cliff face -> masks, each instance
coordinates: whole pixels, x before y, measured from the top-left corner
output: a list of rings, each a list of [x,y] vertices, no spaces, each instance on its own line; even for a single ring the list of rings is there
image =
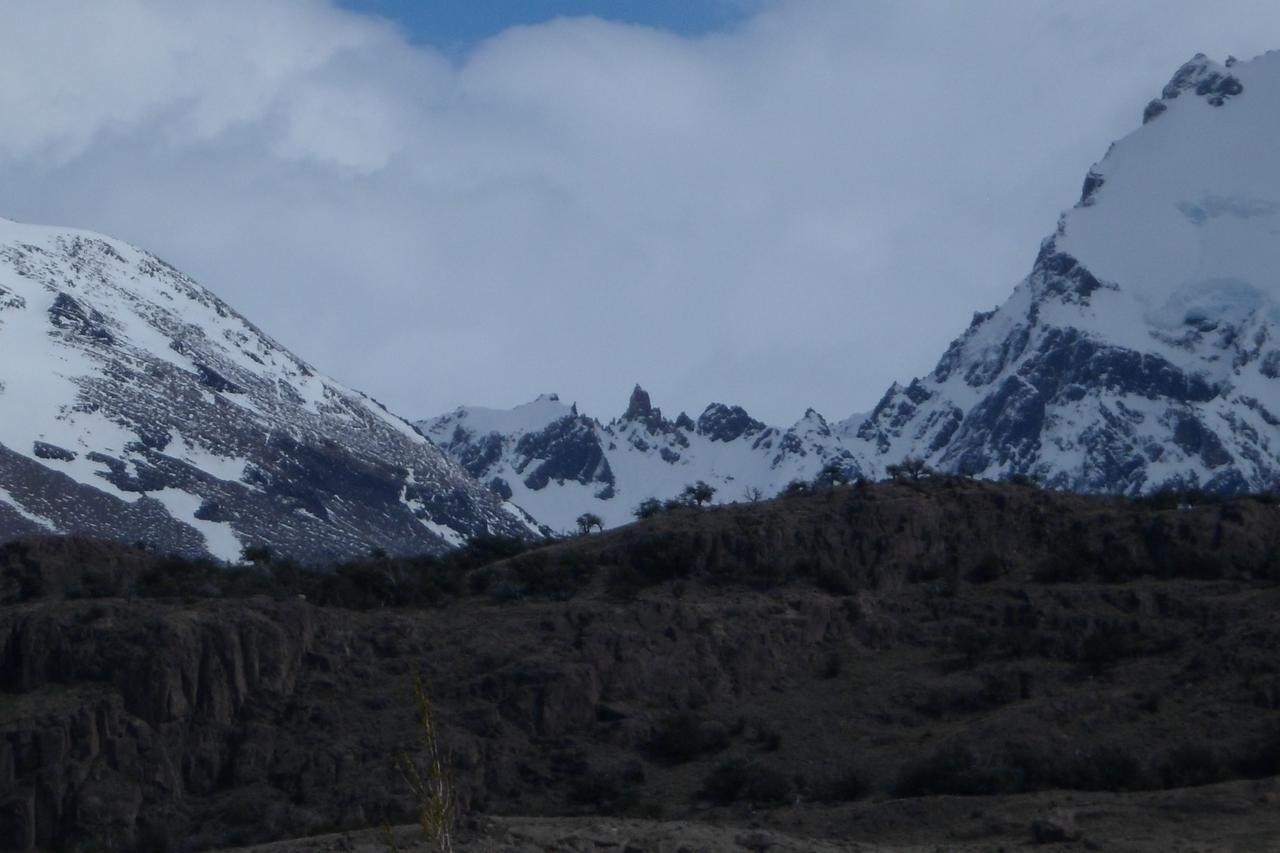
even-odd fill
[[[1101,748],[1133,759],[1126,787],[1161,787],[1168,755],[1185,742],[1209,745],[1224,778],[1268,772],[1254,760],[1280,706],[1275,615],[1280,599],[1280,508],[1251,499],[1209,506],[1161,508],[959,479],[829,490],[827,494],[734,507],[678,511],[627,528],[542,549],[472,571],[462,596],[437,609],[357,611],[317,606],[293,597],[144,599],[127,593],[164,559],[118,546],[42,539],[0,553],[0,684],[0,849],[45,849],[92,840],[106,849],[201,849],[410,819],[410,792],[394,770],[393,755],[420,742],[413,720],[413,674],[420,674],[435,703],[463,807],[498,814],[660,813],[678,819],[698,812],[709,773],[734,758],[772,772],[786,800],[820,801],[853,768],[871,792],[898,791],[905,769],[949,744],[974,749],[992,761],[989,793],[1015,792],[1031,777],[1039,787],[1111,785],[1075,765]],[[875,830],[832,814],[823,832],[843,839]],[[1005,763],[1036,755],[1038,777]],[[125,596],[67,598],[102,593],[104,573]]]

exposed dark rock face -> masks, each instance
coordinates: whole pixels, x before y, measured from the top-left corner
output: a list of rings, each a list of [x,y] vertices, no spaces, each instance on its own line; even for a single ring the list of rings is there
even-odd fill
[[[630,398],[628,407],[623,415],[624,420],[639,421],[648,420],[654,414],[649,394],[637,384],[634,389]]]
[[[1143,118],[1143,124],[1146,124],[1158,117],[1166,111],[1168,107],[1163,101],[1157,99],[1149,102],[1144,109]]]
[[[572,480],[585,484],[594,482],[613,483],[614,477],[591,420],[582,415],[564,417],[537,433],[528,433],[521,437],[515,446],[516,470],[523,475],[530,468],[524,482],[531,489],[540,490],[553,480],[560,482]]]
[[[1244,91],[1242,83],[1234,75],[1215,70],[1215,65],[1203,54],[1197,54],[1194,58],[1182,66],[1162,91],[1162,97],[1167,100],[1173,99],[1188,91],[1193,91],[1196,96],[1204,97],[1211,106],[1220,107],[1232,97],[1240,94]]]
[[[1094,196],[1102,187],[1105,183],[1105,178],[1097,172],[1091,170],[1087,175],[1082,188],[1081,198],[1078,203],[1079,206],[1091,206],[1095,201]]]
[[[74,461],[77,455],[74,451],[69,450],[44,442],[33,442],[33,453],[37,458],[48,459],[53,459],[61,461]]]
[[[718,403],[712,403],[704,411],[697,421],[697,429],[698,433],[714,441],[731,442],[744,435],[748,435],[765,429],[765,424],[750,417],[741,406],[729,406]]]

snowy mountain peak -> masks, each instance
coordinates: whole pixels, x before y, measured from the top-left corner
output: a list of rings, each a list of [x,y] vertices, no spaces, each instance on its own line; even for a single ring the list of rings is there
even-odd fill
[[[380,547],[392,552],[439,550],[482,532],[527,533],[528,528],[410,426],[374,401],[320,375],[208,291],[161,260],[131,246],[90,232],[32,226],[0,219],[0,538],[36,532],[75,532],[155,544],[162,549],[235,558],[243,544],[264,543],[303,559],[324,559]]]
[[[1220,65],[1200,55],[1183,66],[1148,110],[1143,127],[1116,143],[1086,177],[1081,198],[1042,246],[1030,274],[995,312],[978,314],[926,379],[893,386],[856,432],[885,463],[914,454],[943,469],[993,476],[1030,472],[1059,487],[1088,491],[1142,491],[1168,484],[1234,490],[1270,488],[1280,474],[1280,387],[1275,380],[1280,331],[1280,159],[1273,144],[1280,130],[1280,55],[1268,54],[1249,62]]]
[[[520,505],[553,530],[571,530],[578,515],[589,510],[612,526],[631,521],[634,509],[647,498],[671,498],[699,479],[717,487],[717,500],[732,501],[748,496],[775,494],[793,479],[810,480],[831,460],[856,475],[863,469],[860,460],[812,409],[791,429],[772,428],[750,417],[742,407],[711,403],[696,422],[684,413],[668,421],[643,388],[636,385],[623,415],[605,424],[581,414],[537,408],[537,402],[506,411],[466,408],[418,423],[418,427],[496,493]]]
[[[927,377],[892,385],[871,412],[831,425],[813,409],[787,430],[760,423],[740,407],[714,402],[694,421],[683,414],[668,422],[638,385],[623,416],[605,426],[586,418],[542,415],[536,428],[520,411],[485,415],[489,430],[455,431],[467,417],[447,416],[420,424],[472,472],[503,487],[516,478],[515,499],[553,527],[565,530],[587,508],[616,525],[645,497],[667,498],[698,478],[718,486],[720,499],[734,500],[746,492],[772,494],[793,478],[809,478],[832,461],[855,474],[880,475],[889,464],[914,456],[941,470],[995,477],[1030,473],[1061,489],[1132,493],[1170,486],[1236,491],[1271,488],[1280,476],[1280,202],[1280,53],[1245,62],[1216,63],[1200,54],[1181,67],[1144,115],[1144,125],[1117,143],[1086,174],[1080,198],[1043,242],[1029,274],[998,309],[977,313]]]

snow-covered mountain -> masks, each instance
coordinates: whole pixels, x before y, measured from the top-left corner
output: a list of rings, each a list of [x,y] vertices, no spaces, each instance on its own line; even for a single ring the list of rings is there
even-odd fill
[[[603,423],[561,402],[554,393],[508,411],[465,406],[440,417],[418,422],[417,426],[495,493],[517,504],[554,531],[570,531],[580,513],[593,512],[610,527],[632,520],[634,510],[646,498],[672,498],[699,479],[717,488],[716,502],[773,496],[793,479],[811,480],[827,463],[838,463],[851,477],[861,473],[862,464],[821,416],[812,410],[788,429],[768,426],[752,418],[740,407],[713,403],[695,420],[683,413],[671,421],[652,405],[648,394],[637,385],[622,416]]]
[[[1200,54],[1184,65],[1145,111],[1142,125],[1088,172],[1080,200],[1043,244],[1030,274],[999,309],[977,314],[927,377],[892,386],[872,412],[830,425],[814,411],[786,431],[753,421],[741,408],[713,405],[698,419],[665,420],[638,388],[624,416],[603,425],[548,396],[510,411],[467,408],[418,424],[469,471],[555,529],[567,529],[584,510],[598,513],[610,525],[626,522],[642,499],[670,497],[698,478],[717,486],[720,500],[737,500],[753,488],[770,497],[793,478],[811,478],[830,460],[854,474],[879,477],[889,465],[917,456],[938,470],[996,478],[1026,473],[1064,490],[1134,494],[1166,487],[1235,492],[1275,489],[1280,481],[1280,147],[1280,52],[1218,66]]]
[[[166,550],[236,558],[243,544],[263,543],[302,559],[320,559],[382,548],[390,552],[438,551],[478,534],[529,535],[528,517],[494,497],[406,422],[386,411],[380,404],[315,372],[194,281],[150,254],[93,233],[24,225],[0,219],[0,541],[31,532],[76,532],[128,541],[146,541]]]
[[[922,457],[937,468],[989,477],[1028,472],[1055,487],[1080,491],[1137,493],[1167,486],[1230,492],[1271,489],[1280,481],[1280,147],[1280,52],[1247,62],[1216,64],[1199,54],[1180,69],[1144,114],[1142,127],[1118,143],[1088,173],[1080,200],[1043,244],[1030,274],[998,310],[976,315],[967,331],[952,344],[929,376],[889,390],[871,415],[853,429],[879,467],[908,455]]]

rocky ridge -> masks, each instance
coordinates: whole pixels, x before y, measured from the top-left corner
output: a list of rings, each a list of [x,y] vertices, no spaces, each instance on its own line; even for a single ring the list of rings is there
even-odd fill
[[[514,493],[534,516],[560,530],[585,510],[619,525],[644,498],[668,498],[697,478],[718,486],[718,501],[741,500],[756,489],[771,497],[792,478],[810,478],[831,461],[855,476],[883,477],[888,467],[914,457],[941,471],[996,479],[1030,475],[1053,487],[1088,493],[1142,494],[1162,489],[1198,489],[1227,494],[1275,490],[1280,482],[1280,258],[1274,239],[1280,215],[1280,164],[1269,142],[1280,130],[1280,54],[1270,53],[1248,62],[1215,63],[1200,54],[1184,65],[1144,111],[1143,126],[1115,145],[1084,179],[1080,199],[1043,243],[1029,275],[996,310],[977,313],[928,376],[890,387],[871,412],[831,424],[813,410],[790,429],[767,428],[736,407],[713,405],[700,418],[654,419],[645,399],[634,398],[625,416],[604,426],[585,416],[536,403],[507,412],[466,408],[419,423],[446,451],[503,494]],[[594,467],[572,465],[589,446]]]
[[[509,411],[466,407],[416,424],[479,481],[501,496],[513,501],[554,531],[572,531],[576,517],[585,511],[597,514],[611,527],[628,522],[642,500],[674,498],[688,484],[701,480],[717,488],[716,502],[754,500],[775,495],[792,480],[810,480],[827,465],[836,465],[851,478],[862,474],[863,465],[821,415],[810,409],[797,423],[785,429],[760,423],[739,406],[712,402],[695,420],[683,412],[671,420],[652,404],[649,394],[637,384],[622,415],[604,423],[560,402],[558,395],[550,394]]]
[[[162,550],[235,559],[245,544],[264,544],[304,560],[332,559],[379,548],[396,553],[441,551],[477,534],[532,535],[526,517],[485,490],[406,422],[386,411],[380,404],[333,381],[298,359],[203,287],[151,254],[97,234],[0,221],[0,541],[24,534],[63,532],[150,543]]]
[[[855,433],[880,464],[915,455],[941,470],[995,477],[1032,474],[1053,487],[1078,491],[1136,494],[1163,488],[1196,488],[1225,494],[1272,490],[1280,481],[1280,303],[1274,235],[1280,206],[1280,163],[1264,140],[1275,130],[1275,110],[1280,104],[1280,54],[1270,53],[1249,62],[1218,65],[1200,54],[1182,67],[1144,114],[1144,126],[1116,144],[1087,174],[1080,199],[1041,247],[1031,273],[997,310],[977,315],[928,377],[892,387]]]

